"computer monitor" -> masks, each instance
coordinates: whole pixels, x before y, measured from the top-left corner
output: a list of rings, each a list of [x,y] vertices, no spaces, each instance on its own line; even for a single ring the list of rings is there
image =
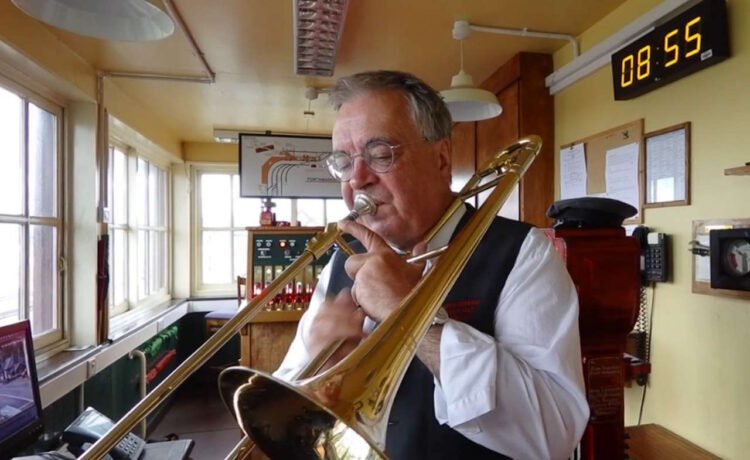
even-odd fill
[[[28,320],[0,327],[0,458],[5,453],[10,453],[33,443],[43,431],[41,403],[37,378],[31,327]]]

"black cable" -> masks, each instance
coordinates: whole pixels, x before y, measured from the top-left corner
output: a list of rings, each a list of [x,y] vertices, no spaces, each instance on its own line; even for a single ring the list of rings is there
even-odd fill
[[[645,347],[646,351],[646,355],[643,357],[646,362],[650,362],[650,344],[652,335],[653,323],[653,319],[655,295],[655,283],[652,281],[651,286],[652,297],[651,295],[651,304],[649,314],[648,333],[646,339],[647,343]],[[647,381],[643,386],[642,397],[639,410],[638,422],[637,425],[640,426],[641,424],[644,406],[645,406],[645,400],[648,383]]]

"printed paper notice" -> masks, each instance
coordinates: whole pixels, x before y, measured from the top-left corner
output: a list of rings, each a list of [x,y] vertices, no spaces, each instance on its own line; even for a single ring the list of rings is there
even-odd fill
[[[560,184],[561,190],[561,199],[575,198],[579,197],[586,196],[587,182],[587,174],[585,156],[585,145],[582,143],[561,149],[560,160],[561,180]]]
[[[606,169],[605,176],[607,197],[628,203],[633,206],[638,210],[640,209],[638,173],[638,165],[639,147],[637,143],[632,143],[613,149],[606,151]],[[634,218],[638,217],[637,213]]]
[[[646,203],[653,203],[685,200],[686,183],[685,174],[685,157],[686,133],[685,129],[679,130],[648,138],[646,142],[647,155],[646,160],[646,176],[648,180],[646,194]]]

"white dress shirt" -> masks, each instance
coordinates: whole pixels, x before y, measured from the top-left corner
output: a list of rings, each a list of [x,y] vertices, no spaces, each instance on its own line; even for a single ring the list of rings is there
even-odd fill
[[[451,320],[444,323],[440,346],[440,378],[435,380],[434,405],[437,422],[448,425],[476,443],[515,459],[568,459],[581,437],[589,416],[583,381],[578,322],[578,300],[575,288],[558,254],[542,231],[532,228],[522,244],[515,264],[500,295],[495,313],[494,336],[487,335],[462,322]],[[311,359],[305,345],[310,325],[325,297],[330,275],[330,264],[323,269],[308,309],[300,320],[295,339],[275,376],[289,380]],[[429,244],[429,249],[440,247],[448,242],[463,212],[458,212]],[[368,318],[363,326],[366,331],[373,327]]]

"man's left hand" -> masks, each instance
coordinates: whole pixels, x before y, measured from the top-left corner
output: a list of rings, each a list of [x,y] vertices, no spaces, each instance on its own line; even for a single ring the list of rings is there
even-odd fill
[[[345,265],[346,272],[355,281],[352,290],[352,295],[358,305],[362,307],[368,316],[378,322],[384,320],[400,303],[411,291],[420,279],[424,268],[425,262],[411,264],[395,251],[378,235],[357,222],[349,221],[339,221],[339,228],[359,240],[366,247],[367,253],[353,255],[348,258]],[[426,249],[426,244],[420,242],[414,249],[414,255],[424,253]]]

